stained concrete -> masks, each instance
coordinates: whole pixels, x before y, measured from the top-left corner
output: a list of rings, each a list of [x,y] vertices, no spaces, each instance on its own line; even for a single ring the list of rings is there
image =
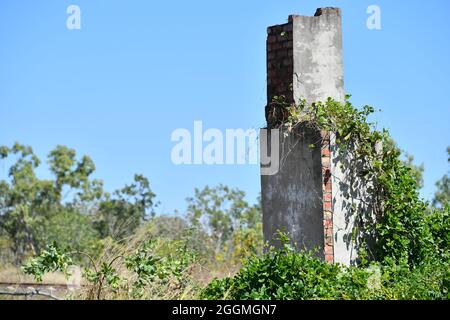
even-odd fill
[[[288,233],[294,245],[299,249],[318,249],[319,256],[323,256],[324,237],[323,230],[322,175],[321,156],[320,147],[311,148],[311,145],[320,141],[320,133],[303,127],[287,137],[281,135],[280,156],[280,171],[275,175],[262,176],[262,200],[264,219],[263,227],[265,239],[275,246],[279,244],[276,240],[278,230]]]
[[[338,101],[345,101],[342,45],[341,10],[336,8],[324,8],[318,9],[314,17],[294,15],[291,18],[293,26],[293,54],[294,60],[293,89],[295,102],[304,97],[310,103],[317,101],[325,101],[329,96]]]
[[[348,146],[348,151],[344,153],[340,152],[338,147],[334,141],[337,137],[332,133],[331,138],[332,143],[331,154],[332,191],[333,211],[334,249],[334,261],[346,265],[354,265],[358,259],[358,251],[362,241],[371,244],[371,235],[359,232],[364,224],[373,223],[375,218],[373,205],[376,200],[371,189],[372,184],[364,179],[359,173],[362,163],[354,158],[351,151],[357,148],[353,145]]]
[[[261,177],[262,190],[263,222],[265,239],[275,244],[274,235],[280,229],[287,231],[299,249],[323,249],[324,245],[321,157],[319,148],[311,149],[309,145],[317,143],[320,139],[320,134],[303,129],[287,137],[280,136],[280,169],[277,174]],[[308,102],[323,101],[330,97],[341,102],[345,100],[342,44],[341,11],[336,8],[319,8],[314,17],[291,15],[288,22],[292,24],[293,40],[293,60],[292,81],[292,93],[295,101],[305,98]],[[367,196],[365,182],[353,174],[353,164],[348,154],[340,155],[334,142],[335,137],[332,132],[332,149],[331,160],[334,254],[335,261],[347,265],[354,263],[357,258],[357,242],[352,236],[356,216],[351,208],[353,204],[360,211],[370,211],[370,206],[366,205]],[[278,89],[270,85],[271,80],[269,75],[268,89],[273,91]],[[357,195],[349,191],[356,186]]]

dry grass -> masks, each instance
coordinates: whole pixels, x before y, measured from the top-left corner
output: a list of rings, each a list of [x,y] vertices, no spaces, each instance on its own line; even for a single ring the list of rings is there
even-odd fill
[[[132,254],[144,243],[151,238],[151,229],[147,228],[141,228],[131,237],[118,242],[115,241],[105,242],[102,254],[93,263],[97,269],[104,263],[109,264],[116,270],[120,278],[123,282],[119,289],[114,290],[107,286],[102,287],[100,296],[98,285],[89,285],[84,287],[80,293],[80,299],[95,299],[99,296],[103,299],[117,299],[121,300],[136,299],[148,299],[157,300],[161,299],[172,300],[197,299],[201,288],[205,287],[212,279],[226,277],[234,275],[239,269],[239,265],[223,262],[207,263],[199,261],[193,262],[185,271],[185,278],[180,281],[180,279],[172,278],[162,281],[156,280],[146,285],[141,296],[137,297],[133,295],[133,284],[136,279],[136,275],[125,267],[124,259]],[[164,249],[166,242],[162,241],[160,249]]]
[[[214,279],[218,278],[219,279],[227,277],[232,277],[238,272],[240,268],[240,264],[231,264],[223,262],[222,263],[206,264],[201,264],[199,263],[192,266],[191,274],[194,281],[202,286],[206,286],[209,283]]]
[[[136,274],[127,269],[125,265],[125,257],[130,256],[144,243],[153,237],[151,228],[147,227],[140,228],[132,237],[115,242],[111,239],[105,239],[100,257],[89,257],[90,264],[85,266],[96,271],[100,270],[102,264],[111,265],[116,271],[121,280],[120,288],[114,289],[104,283],[99,285],[98,283],[92,284],[82,281],[83,286],[69,297],[69,299],[117,299],[121,300],[136,299],[148,299],[157,300],[161,299],[174,300],[197,299],[200,291],[213,279],[234,276],[241,266],[233,261],[195,261],[185,270],[183,279],[170,278],[163,281],[156,280],[147,284],[143,290],[143,294],[137,297],[133,294],[133,284],[136,280]],[[35,280],[22,272],[20,268],[12,266],[2,266],[0,270],[0,283],[29,284],[36,284]],[[41,284],[48,285],[65,285],[70,283],[62,272],[53,272],[45,275]],[[160,248],[154,248],[163,250],[162,254],[167,253],[167,241],[162,240]]]
[[[0,283],[29,284],[35,284],[36,282],[33,277],[24,274],[20,268],[12,266],[3,266],[0,270]],[[43,278],[42,284],[61,285],[66,285],[67,281],[64,274],[60,272],[47,273]]]

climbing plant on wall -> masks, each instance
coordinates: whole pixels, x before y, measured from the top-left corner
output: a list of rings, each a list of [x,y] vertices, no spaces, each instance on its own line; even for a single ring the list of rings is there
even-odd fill
[[[374,215],[367,216],[356,208],[352,208],[360,220],[355,234],[362,236],[369,235],[364,239],[371,239],[376,245],[370,246],[368,241],[362,245],[360,255],[361,263],[365,263],[369,260],[377,260],[392,263],[400,263],[412,266],[419,264],[428,259],[437,258],[437,253],[443,251],[439,247],[438,241],[434,239],[432,230],[437,226],[432,224],[433,219],[428,218],[428,204],[419,197],[417,181],[411,168],[401,160],[401,150],[396,146],[387,130],[377,130],[374,124],[367,119],[376,111],[372,106],[365,106],[360,109],[353,107],[347,95],[345,103],[338,102],[330,98],[326,101],[309,104],[303,99],[297,104],[289,104],[279,97],[275,97],[278,108],[282,108],[283,119],[279,122],[279,126],[286,134],[295,133],[298,126],[306,126],[319,130],[325,130],[334,134],[335,144],[339,153],[350,159],[356,165],[352,165],[352,170],[356,170],[355,174],[366,181],[367,189],[373,200]],[[432,213],[448,221],[448,206],[441,211]],[[448,246],[444,251],[448,253]]]

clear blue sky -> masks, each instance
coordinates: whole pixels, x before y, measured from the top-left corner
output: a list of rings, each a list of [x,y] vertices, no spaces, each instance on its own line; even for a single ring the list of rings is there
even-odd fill
[[[192,195],[194,188],[223,183],[247,191],[249,200],[253,201],[260,191],[258,166],[174,166],[169,155],[174,143],[170,141],[171,132],[178,127],[192,129],[194,120],[202,120],[206,128],[258,128],[264,124],[264,108],[266,101],[265,42],[267,26],[284,22],[291,13],[310,15],[320,6],[337,6],[343,9],[344,21],[345,86],[355,105],[370,104],[384,111],[376,117],[379,125],[389,128],[401,147],[426,165],[424,197],[431,198],[435,183],[448,169],[445,149],[450,143],[450,29],[448,16],[450,5],[449,0],[409,1],[343,0],[339,1],[297,0],[190,0],[167,1],[135,0],[58,0],[2,0],[0,4],[0,145],[11,145],[15,140],[32,146],[42,159],[58,144],[64,144],[92,157],[98,167],[95,176],[103,179],[107,190],[118,188],[131,181],[134,173],[142,173],[148,177],[161,205],[159,212],[170,213],[177,208],[183,213],[186,197]],[[373,3],[379,5],[382,13],[382,30],[372,32],[366,28],[366,8]],[[81,7],[81,30],[67,30],[66,25],[66,9],[71,3]],[[4,163],[0,165],[0,178],[6,175],[7,167]],[[38,171],[41,177],[48,177],[48,170],[44,167]]]

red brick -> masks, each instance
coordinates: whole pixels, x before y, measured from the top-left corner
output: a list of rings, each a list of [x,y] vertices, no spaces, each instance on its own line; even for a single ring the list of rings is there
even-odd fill
[[[324,220],[323,223],[327,230],[331,228],[332,228],[333,224],[332,220]]]
[[[289,48],[287,49],[293,48],[293,41],[286,41],[283,43],[283,47],[285,48]]]
[[[332,199],[332,194],[330,193],[324,193],[323,196],[324,201],[331,201]]]
[[[334,263],[334,256],[332,255],[325,255],[325,260],[329,263]]]
[[[324,251],[325,253],[325,255],[333,255],[333,246],[325,245]]]
[[[273,72],[277,70],[277,63],[274,62],[276,61],[268,61],[267,64],[267,72]]]
[[[280,50],[282,51],[278,51],[277,54],[277,58],[283,58],[287,57],[287,51],[285,50]]]
[[[274,34],[277,35],[281,33],[283,30],[284,25],[277,25],[269,27],[270,31],[268,29],[268,33],[270,34]]]
[[[270,43],[275,43],[277,39],[277,36],[273,35],[271,35],[267,37],[267,42]]]
[[[285,66],[289,66],[292,65],[292,60],[290,59],[284,59],[283,62],[284,67]]]
[[[283,26],[283,31],[288,32],[292,31],[293,29],[293,28],[292,24],[287,24]]]
[[[331,202],[327,201],[323,203],[323,206],[325,210],[330,210],[332,209],[332,205]]]
[[[268,77],[273,79],[274,80],[273,78],[275,78],[277,74],[276,70],[268,70],[267,75]]]
[[[276,58],[276,56],[275,52],[271,52],[267,54],[267,60],[272,60]]]
[[[271,43],[273,44],[269,44],[268,48],[270,49],[268,50],[278,50],[283,48],[283,44],[281,43]]]
[[[327,168],[330,167],[330,157],[322,157],[322,166],[327,167]]]
[[[282,32],[283,26],[281,25],[273,25],[275,26],[271,26],[267,28],[268,35],[269,34],[276,34],[280,32],[281,30]]]
[[[275,86],[280,84],[281,82],[281,80],[279,78],[275,77],[269,79],[271,79],[271,84]]]
[[[331,154],[330,148],[328,147],[322,147],[321,153],[323,157],[324,156],[329,157]]]

